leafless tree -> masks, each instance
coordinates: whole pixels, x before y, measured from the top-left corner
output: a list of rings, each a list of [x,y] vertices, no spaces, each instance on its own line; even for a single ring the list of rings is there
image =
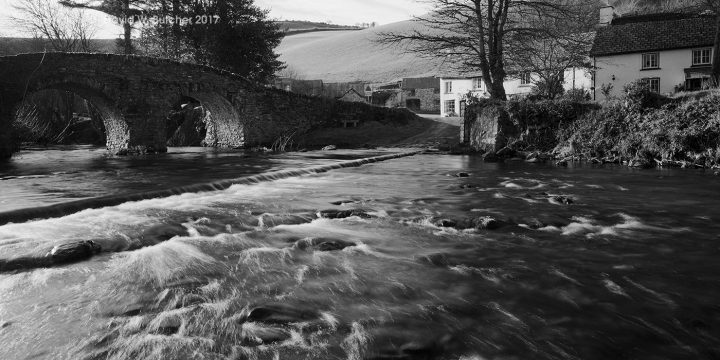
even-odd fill
[[[524,38],[535,37],[548,38],[553,35],[546,29],[537,29],[525,20],[530,16],[538,16],[560,20],[568,17],[572,9],[565,1],[551,0],[419,0],[428,4],[434,11],[429,14],[415,17],[413,29],[398,33],[381,33],[378,42],[390,46],[398,46],[406,51],[425,56],[453,58],[462,70],[480,70],[491,98],[506,100],[506,95],[503,83],[509,71],[516,71],[506,65],[506,51],[509,47],[508,42],[515,38]]]
[[[133,53],[132,39],[131,35],[133,27],[132,19],[143,14],[141,7],[147,5],[146,0],[60,0],[60,4],[70,8],[76,8],[93,10],[102,12],[111,16],[115,17],[116,21],[123,26],[123,38],[122,43],[123,53],[128,54]]]
[[[15,7],[19,15],[12,19],[34,39],[44,39],[53,51],[74,51],[91,52],[96,50],[91,41],[97,30],[97,24],[83,11],[64,8],[52,0],[22,0]]]
[[[530,14],[524,19],[529,28],[540,29],[539,33],[518,32],[510,35],[506,51],[507,61],[511,68],[520,69],[535,75],[538,94],[546,98],[554,98],[563,93],[564,77],[565,71],[569,68],[580,68],[589,67],[588,56],[593,39],[592,31],[596,24],[597,6],[591,3],[565,2],[567,6],[572,6],[572,12],[568,12],[566,18],[545,17],[542,13]]]

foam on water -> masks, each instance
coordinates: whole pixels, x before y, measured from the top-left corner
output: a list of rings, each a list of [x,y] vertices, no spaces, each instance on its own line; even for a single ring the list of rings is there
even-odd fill
[[[116,278],[126,282],[139,282],[146,283],[156,286],[163,286],[172,281],[190,276],[219,270],[220,265],[217,261],[194,246],[178,240],[173,239],[158,245],[126,253],[115,255],[110,263],[109,270]]]
[[[344,340],[341,345],[347,355],[347,360],[362,360],[365,352],[370,341],[370,335],[359,322],[353,322],[351,328],[351,332]]]

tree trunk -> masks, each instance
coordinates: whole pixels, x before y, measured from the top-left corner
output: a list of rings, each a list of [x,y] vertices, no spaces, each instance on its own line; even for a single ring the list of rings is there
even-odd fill
[[[123,9],[125,20],[123,24],[124,31],[123,54],[133,54],[131,35],[131,26],[128,17],[131,16],[130,11],[130,0],[123,0]]]
[[[720,13],[717,16],[717,24],[714,44],[713,53],[712,78],[713,86],[720,87]]]

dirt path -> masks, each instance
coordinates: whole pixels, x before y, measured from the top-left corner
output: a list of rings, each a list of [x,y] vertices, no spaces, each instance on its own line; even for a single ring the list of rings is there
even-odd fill
[[[434,115],[419,115],[425,119],[424,123],[426,127],[421,133],[414,135],[401,141],[396,145],[401,146],[426,147],[436,147],[440,145],[452,145],[459,142],[460,130],[460,124],[462,120],[458,118],[444,118]]]

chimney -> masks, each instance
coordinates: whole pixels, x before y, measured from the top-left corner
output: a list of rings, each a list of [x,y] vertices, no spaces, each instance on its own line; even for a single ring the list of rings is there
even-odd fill
[[[602,7],[600,10],[600,18],[599,22],[600,26],[606,26],[610,25],[614,17],[614,8],[615,7],[607,5],[609,6]]]

